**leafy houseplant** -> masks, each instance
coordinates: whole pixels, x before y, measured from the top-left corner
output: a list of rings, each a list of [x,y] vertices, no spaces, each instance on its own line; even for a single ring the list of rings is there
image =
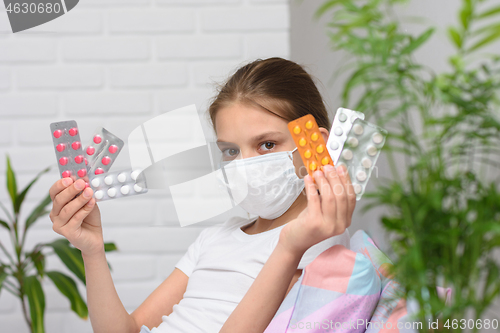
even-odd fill
[[[500,144],[500,55],[480,53],[486,45],[500,46],[500,7],[497,0],[461,0],[457,26],[448,27],[448,37],[456,52],[448,59],[452,69],[437,73],[415,61],[415,51],[424,45],[434,33],[435,27],[428,28],[419,35],[413,35],[405,31],[395,13],[397,7],[409,0],[328,0],[316,12],[317,17],[327,14],[331,15],[328,26],[329,35],[334,49],[346,51],[350,60],[339,71],[349,70],[350,74],[342,93],[343,105],[366,113],[369,119],[388,129],[390,133],[385,146],[385,151],[393,177],[380,184],[375,192],[366,196],[371,200],[365,209],[383,205],[389,209],[389,214],[382,217],[382,224],[393,237],[392,245],[395,255],[395,274],[402,287],[404,296],[416,299],[420,309],[417,320],[423,323],[422,331],[429,331],[425,320],[435,321],[439,312],[441,325],[435,331],[455,331],[489,329],[494,328],[494,319],[499,325],[499,318],[484,318],[485,311],[500,294],[500,265],[493,255],[500,246],[500,192],[498,187]],[[452,287],[454,296],[451,304],[447,304],[436,294],[436,286]]]
[[[4,244],[0,243],[0,249],[7,259],[7,263],[0,261],[0,291],[3,289],[18,297],[21,302],[24,318],[33,333],[45,333],[44,323],[45,297],[41,282],[45,276],[49,278],[63,295],[71,302],[71,310],[81,318],[87,319],[88,313],[87,305],[79,293],[76,283],[72,277],[57,271],[46,271],[45,266],[45,258],[54,252],[63,263],[79,280],[85,284],[85,276],[84,265],[80,250],[74,247],[65,239],[61,238],[49,243],[40,243],[30,250],[25,250],[25,242],[27,233],[32,225],[41,217],[48,213],[47,207],[52,201],[48,194],[29,215],[22,226],[19,219],[22,205],[27,194],[32,185],[38,180],[41,175],[47,172],[49,168],[42,171],[20,192],[18,192],[15,174],[11,166],[9,157],[7,155],[7,165],[6,178],[7,188],[12,204],[12,212],[10,212],[4,204],[0,202],[0,206],[7,217],[7,221],[0,220],[0,226],[8,232],[14,251],[14,256],[9,252]],[[116,246],[112,243],[105,243],[105,251],[116,251]],[[26,302],[29,304],[29,314]]]

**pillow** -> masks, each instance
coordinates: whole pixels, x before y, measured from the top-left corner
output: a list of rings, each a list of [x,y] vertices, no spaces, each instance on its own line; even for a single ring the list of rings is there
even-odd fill
[[[341,245],[335,245],[323,252],[305,267],[300,277],[288,294],[264,333],[306,332],[324,332],[328,330],[339,332],[365,332],[365,323],[371,317],[380,297],[381,283],[376,271],[370,260],[362,254],[352,251]]]

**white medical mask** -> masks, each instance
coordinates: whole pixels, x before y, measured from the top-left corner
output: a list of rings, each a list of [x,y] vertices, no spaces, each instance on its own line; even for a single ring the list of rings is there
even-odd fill
[[[233,201],[249,213],[257,215],[265,219],[275,219],[284,214],[289,208],[304,188],[305,185],[303,179],[298,178],[295,172],[295,167],[293,163],[293,153],[297,148],[292,151],[286,151],[267,154],[250,158],[240,159],[222,163],[223,173],[225,177],[225,181],[219,178],[228,189],[232,197]]]

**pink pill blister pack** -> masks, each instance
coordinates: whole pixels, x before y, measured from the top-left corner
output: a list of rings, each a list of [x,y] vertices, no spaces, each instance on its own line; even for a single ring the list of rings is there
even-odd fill
[[[85,155],[88,161],[89,171],[89,175],[99,175],[108,172],[111,166],[125,144],[121,139],[111,133],[104,128],[100,127],[95,132],[90,143],[84,147]]]
[[[108,172],[125,144],[122,140],[105,129],[101,127],[96,130],[89,144],[82,148],[79,130],[75,120],[66,121],[51,123],[50,127],[60,174],[62,178],[70,177],[74,180],[80,179],[84,179],[86,183],[86,187],[90,186],[94,191],[94,196],[97,201],[101,201],[113,199],[125,196],[131,196],[146,193],[147,189],[145,185],[145,181],[138,181],[139,171],[132,171]]]
[[[50,124],[50,128],[55,149],[56,157],[59,170],[61,177],[69,177],[75,180],[80,179],[84,179],[88,186],[87,167],[88,160],[86,161],[82,148],[79,131],[75,120],[65,121]]]

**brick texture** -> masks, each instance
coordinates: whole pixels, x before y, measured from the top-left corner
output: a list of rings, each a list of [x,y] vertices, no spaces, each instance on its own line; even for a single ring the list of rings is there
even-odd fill
[[[12,34],[3,5],[0,11],[0,201],[10,208],[5,185],[5,155],[9,154],[18,178],[18,186],[21,190],[44,168],[51,166],[51,170],[41,178],[28,195],[21,216],[24,220],[59,177],[49,131],[50,122],[74,119],[78,122],[83,142],[87,142],[97,126],[103,126],[126,141],[129,133],[142,123],[162,113],[191,104],[196,104],[199,112],[203,114],[205,132],[213,135],[205,113],[209,100],[214,94],[214,83],[224,79],[239,66],[260,57],[278,56],[289,58],[289,14],[287,1],[227,0],[86,0],[80,2],[73,10],[57,19],[22,33]],[[173,203],[168,191],[151,191],[146,195],[100,203],[105,242],[114,241],[120,251],[107,255],[117,290],[127,310],[132,311],[172,272],[174,266],[204,227],[224,221],[233,211],[206,222],[182,228],[177,223]],[[43,281],[46,292],[46,331],[65,333],[92,332],[90,322],[80,319],[69,310],[69,302],[57,290],[49,279]],[[3,289],[0,295],[0,331],[25,333],[29,331],[24,323],[20,303]],[[26,248],[61,237],[53,232],[50,218],[42,217],[32,228],[26,242]],[[113,171],[130,166],[128,152],[125,148],[114,165]],[[54,256],[49,256],[47,267],[71,274]],[[195,188],[183,194],[183,201],[193,196],[207,196],[209,192]],[[180,126],[178,131],[170,134],[173,144],[186,137]],[[0,241],[11,248],[8,234],[1,228]],[[85,287],[79,283],[80,291],[85,298]],[[0,209],[0,219],[7,218]]]

